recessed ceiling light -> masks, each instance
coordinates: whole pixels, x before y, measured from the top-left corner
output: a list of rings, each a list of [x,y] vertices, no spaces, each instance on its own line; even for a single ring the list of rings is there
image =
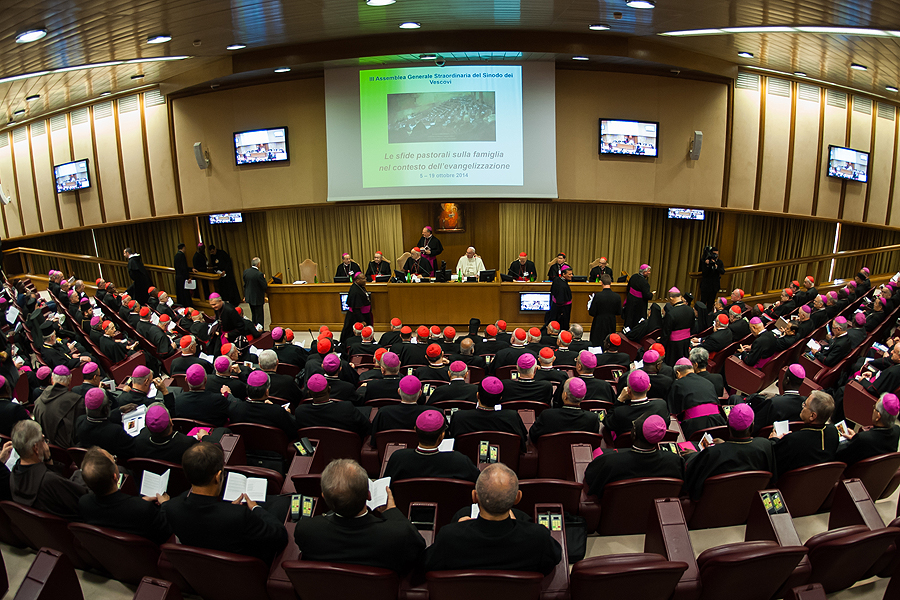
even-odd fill
[[[366,0],[366,4],[370,6],[387,6],[395,3],[397,0]]]
[[[867,67],[863,65],[855,63],[852,63],[850,66],[851,69],[861,71],[866,71]]]
[[[588,61],[589,59],[588,57],[584,56],[574,56],[573,55],[572,60],[583,61]]]
[[[28,101],[29,102],[38,100],[40,97],[40,95],[38,94],[34,94],[36,95],[33,95],[26,97],[26,101]]]
[[[13,112],[14,116],[20,116],[25,114],[26,113],[25,109],[20,109]]]
[[[754,57],[753,53],[747,52],[740,52],[739,51],[738,56],[744,58],[752,58]]]
[[[283,68],[278,68],[273,71],[276,73],[285,73],[291,71],[291,68],[285,67],[281,67]]]
[[[885,87],[886,91],[893,92],[895,93],[899,91],[897,87],[891,86],[887,86]]]
[[[427,54],[423,54],[419,55],[419,59],[424,60],[435,60],[437,57],[437,55],[432,53],[425,53]]]
[[[421,27],[420,23],[416,22],[403,22],[398,26],[402,29],[417,29]]]
[[[590,31],[591,30],[598,31],[603,31],[611,29],[610,25],[606,24],[593,24],[589,26]]]
[[[110,91],[105,91],[100,93],[100,96],[103,97],[111,95],[112,92]]]
[[[627,0],[626,5],[632,8],[639,9],[650,9],[655,8],[655,1],[651,0]]]
[[[133,80],[139,80],[144,78],[146,76],[143,74],[136,74],[130,77]]]
[[[16,43],[28,43],[36,41],[41,39],[47,35],[47,29],[34,29],[32,30],[28,30],[17,34],[16,39]]]
[[[805,72],[797,71],[793,73],[795,74],[794,75],[798,77],[806,77],[807,75]]]
[[[794,27],[782,26],[749,26],[745,27],[732,27],[722,28],[721,30],[728,33],[767,33],[790,32],[794,31]]]
[[[246,45],[242,44],[233,44],[226,47],[226,50],[232,51],[246,48]]]
[[[147,38],[147,43],[152,44],[158,44],[167,42],[171,41],[172,37],[167,34],[160,34],[152,36]]]

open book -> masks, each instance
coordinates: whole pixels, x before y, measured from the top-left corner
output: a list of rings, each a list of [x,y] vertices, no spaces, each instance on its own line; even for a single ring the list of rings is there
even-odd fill
[[[391,479],[390,477],[384,477],[379,480],[369,480],[369,491],[371,495],[371,499],[366,502],[369,509],[374,509],[387,503],[387,487],[389,486]]]
[[[162,495],[167,492],[168,483],[170,475],[170,470],[166,470],[162,475],[158,475],[149,471],[144,471],[142,475],[142,482],[140,492],[141,496],[145,496],[154,497],[158,494]]]
[[[253,477],[248,477],[236,472],[228,472],[223,499],[224,501],[233,501],[238,498],[242,494],[246,493],[250,500],[257,502],[265,502],[266,498],[267,484],[267,480],[263,478]]]

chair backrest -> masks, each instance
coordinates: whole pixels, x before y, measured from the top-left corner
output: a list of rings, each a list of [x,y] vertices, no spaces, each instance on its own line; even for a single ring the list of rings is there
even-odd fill
[[[149,540],[139,536],[121,532],[112,529],[80,523],[69,523],[69,530],[83,547],[117,580],[130,584],[138,584],[144,576],[161,577],[157,566],[160,554],[159,547]]]
[[[50,548],[41,548],[31,565],[15,596],[16,600],[56,600],[64,598],[68,600],[83,600],[83,595],[80,584],[72,563],[66,554]]]
[[[514,471],[518,472],[521,447],[521,439],[519,435],[511,433],[495,431],[482,431],[469,433],[457,436],[454,441],[454,449],[468,456],[477,466],[479,462],[479,447],[481,441],[488,441],[491,446],[498,445],[499,453],[498,461],[503,463]]]
[[[502,402],[501,405],[503,409],[514,410],[533,410],[535,418],[541,414],[545,410],[552,407],[548,404],[543,402],[522,400]]]
[[[516,507],[529,515],[534,514],[534,504],[561,504],[565,512],[572,514],[577,514],[583,485],[573,481],[567,481],[556,479],[525,479],[519,481],[519,489],[522,493],[522,499]]]
[[[900,467],[900,451],[864,459],[846,468],[843,479],[857,478],[862,481],[872,499],[877,501]]]
[[[691,433],[688,441],[699,442],[706,433],[709,433],[712,438],[719,438],[725,441],[730,440],[730,432],[727,425],[721,425],[723,426],[718,426],[697,430]]]
[[[628,372],[629,368],[616,364],[607,364],[605,365],[601,365],[595,368],[593,373],[595,378],[611,381],[619,379],[614,372],[618,372],[620,375]]]
[[[289,375],[287,376],[296,377],[300,372],[300,368],[296,365],[289,363],[282,363],[277,363],[275,372],[278,374]]]
[[[350,364],[355,367],[364,364],[375,364],[374,355],[370,354],[358,354],[350,356],[349,360]]]
[[[633,440],[631,431],[627,431],[616,435],[618,436],[614,441],[614,445],[616,449],[627,448],[631,448],[633,444]],[[681,432],[674,430],[667,430],[664,435],[661,441],[664,442],[676,442]]]
[[[396,398],[374,398],[365,402],[365,405],[368,406],[378,408],[385,406],[395,405],[400,403],[400,400]]]
[[[700,500],[695,503],[688,524],[691,529],[699,529],[739,525],[746,522],[754,495],[760,490],[766,487],[771,479],[772,473],[765,471],[746,471],[742,472],[721,474],[706,479]]]
[[[574,564],[571,571],[569,592],[572,600],[599,600],[603,598],[640,598],[644,600],[669,600],[688,564],[680,561],[669,561],[657,554],[637,553],[633,554],[617,554],[587,558]]]
[[[84,455],[87,453],[87,449],[78,447],[71,447],[66,449],[67,454],[68,454],[71,461],[80,469]]]
[[[298,595],[305,600],[332,600],[336,598],[365,598],[369,600],[394,600],[398,597],[399,585],[398,575],[393,571],[383,568],[303,560],[301,561],[285,561],[282,566]]]
[[[136,352],[118,363],[111,366],[110,371],[110,375],[117,385],[122,383],[127,377],[129,377],[137,366],[142,366],[146,364],[144,352]]]
[[[267,598],[266,585],[269,569],[264,562],[257,558],[205,548],[196,548],[179,544],[163,544],[160,548],[165,557],[198,595],[207,600],[230,600],[234,598]],[[212,573],[228,573],[227,577],[209,575]]]
[[[462,410],[475,409],[478,403],[462,400],[445,400],[436,402],[430,405],[439,410],[457,408]]]
[[[156,474],[163,474],[166,470],[170,471],[168,483],[168,494],[173,497],[182,493],[190,489],[191,487],[180,464],[171,463],[166,461],[144,458],[132,458],[127,461],[128,468],[135,472],[135,476],[141,474],[146,470]]]
[[[395,270],[403,270],[406,262],[411,256],[411,252],[405,252],[399,256],[396,260],[396,265]]]
[[[268,468],[249,465],[226,465],[225,472],[234,472],[239,473],[247,477],[261,478],[267,480],[267,495],[276,495],[280,494],[284,483],[284,476],[280,473],[274,470]]]
[[[284,431],[280,428],[254,423],[233,423],[228,426],[234,434],[240,435],[247,451],[261,451],[275,453],[280,455],[289,462],[295,453],[293,446]]]
[[[418,437],[415,430],[393,429],[391,430],[379,431],[375,439],[376,441],[379,463],[383,460],[386,447],[388,443],[398,443],[405,444],[407,448],[416,448],[418,445]]]
[[[841,462],[828,462],[806,466],[789,471],[781,475],[778,480],[778,486],[788,510],[794,518],[813,514],[817,512],[832,491],[837,482],[846,468],[846,464]]]
[[[645,533],[649,515],[657,498],[678,497],[683,485],[683,480],[670,478],[635,478],[608,483],[604,488],[598,533],[602,535],[628,535]]]
[[[466,381],[472,384],[476,384],[482,381],[487,375],[485,369],[477,366],[469,366]]]
[[[541,588],[544,577],[539,573],[508,571],[497,571],[479,570],[461,571],[450,571],[430,572],[426,574],[430,600],[456,600],[467,597],[490,598],[494,600],[538,600],[541,596]]]
[[[171,582],[165,580],[148,577],[144,577],[140,582],[134,595],[133,600],[182,600],[181,592],[178,586]]]
[[[806,554],[806,548],[802,546],[779,546],[777,542],[769,541],[752,541],[725,545],[707,550],[698,557],[702,587],[701,600],[718,600],[722,598],[737,600],[749,600],[763,598],[771,598],[782,586]]]
[[[585,432],[558,432],[540,436],[537,443],[538,455],[538,472],[537,477],[542,478],[564,479],[570,481],[575,481],[575,474],[572,468],[571,449],[571,444],[590,444],[593,450],[601,446],[602,435]]]
[[[23,375],[19,377],[19,378],[14,389],[14,398],[19,401],[20,404],[26,404],[30,403],[30,399],[29,395],[30,389],[29,382],[27,376]]]
[[[809,559],[812,565],[810,582],[821,583],[826,593],[830,594],[849,587],[865,577],[870,568],[888,549],[897,540],[900,530],[892,526],[870,531],[865,525],[855,525],[824,532],[807,540],[806,545],[809,549]]]
[[[501,380],[511,379],[511,373],[517,369],[517,365],[504,365],[506,366],[497,367],[495,371],[494,376]]]
[[[186,435],[195,428],[207,428],[212,429],[216,427],[212,424],[197,420],[184,418],[171,418],[172,425],[174,430]]]
[[[452,517],[459,509],[471,505],[474,484],[467,481],[443,478],[415,478],[392,482],[390,487],[397,507],[404,514],[409,514],[409,503],[414,502],[433,502],[438,504],[436,531],[441,527],[449,523]]]
[[[34,508],[9,501],[1,501],[0,506],[15,526],[23,535],[25,540],[33,549],[50,548],[63,553],[67,556],[73,566],[80,569],[86,569],[96,566],[96,561],[85,550],[80,548],[68,528],[68,522],[64,519]]]
[[[300,279],[309,283],[314,282],[317,276],[317,264],[308,258],[299,264],[299,269]]]

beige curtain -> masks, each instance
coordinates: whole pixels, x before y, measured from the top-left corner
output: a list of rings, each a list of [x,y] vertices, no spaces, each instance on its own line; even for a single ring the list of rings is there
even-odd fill
[[[717,245],[716,240],[719,222],[719,214],[707,211],[704,221],[669,219],[667,209],[663,208],[645,208],[644,213],[642,247],[648,249],[649,264],[653,268],[650,280],[651,289],[657,290],[657,297],[663,297],[672,286],[677,287],[683,292],[697,294],[699,283],[691,280],[688,274],[698,270],[703,248],[712,245]]]
[[[839,246],[839,251],[860,249],[900,244],[900,232],[890,230],[852,225],[842,225]],[[900,252],[892,252],[855,258],[841,259],[836,262],[835,276],[842,278],[852,278],[858,270],[864,266],[869,268],[872,274],[896,273],[900,265]]]
[[[40,238],[34,238],[18,241],[13,245],[55,252],[92,255],[96,256],[90,229],[72,232],[55,234]],[[52,269],[65,270],[65,266],[57,258],[38,256],[32,256],[31,259],[35,275],[45,275]],[[95,281],[99,276],[99,271],[96,266],[90,267],[85,263],[72,263],[72,268],[75,272],[76,277],[88,281]]]
[[[243,222],[239,224],[211,224],[206,216],[199,217],[201,237],[206,246],[212,244],[228,253],[233,263],[235,281],[238,287],[239,293],[243,294],[243,271],[250,267],[251,258],[258,257],[262,260],[262,270],[269,278],[277,272],[270,263],[269,247],[271,235],[266,226],[272,221],[270,215],[265,212],[244,213]],[[188,250],[189,262],[197,248]]]
[[[163,220],[140,223],[140,225],[126,225],[94,229],[100,256],[124,261],[123,250],[128,247],[140,254],[144,265],[172,266],[172,261],[180,241],[180,232],[176,220]],[[132,284],[125,267],[107,267],[103,268],[104,278],[108,281],[113,281],[119,290],[124,290]],[[156,287],[170,292],[174,292],[174,276],[149,270],[151,280]]]

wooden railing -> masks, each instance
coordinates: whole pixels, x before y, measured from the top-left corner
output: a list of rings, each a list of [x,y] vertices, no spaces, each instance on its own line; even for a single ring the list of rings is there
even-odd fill
[[[773,288],[779,286],[784,286],[787,282],[773,281],[774,272],[778,269],[806,266],[805,274],[813,274],[819,290],[825,290],[841,287],[863,268],[872,257],[882,254],[900,251],[900,244],[856,250],[841,251],[833,253],[730,267],[726,267],[724,276],[753,273],[751,285],[746,287],[745,294],[761,301],[771,298],[778,299],[781,287]],[[848,259],[856,258],[853,269],[844,270],[851,274],[848,279],[837,279],[833,282],[824,281],[829,273],[832,260]],[[688,274],[696,282],[695,293],[699,295],[699,281],[702,273],[692,272]],[[883,278],[872,273],[873,282]],[[888,279],[894,273],[890,273],[884,279]]]

